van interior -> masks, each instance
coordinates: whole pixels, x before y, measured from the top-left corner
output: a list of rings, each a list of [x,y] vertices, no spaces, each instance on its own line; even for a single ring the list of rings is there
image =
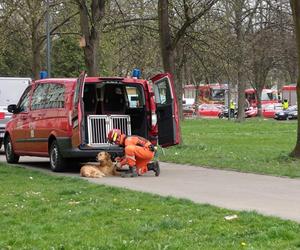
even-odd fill
[[[85,118],[90,115],[129,115],[131,120],[131,134],[147,137],[148,132],[147,125],[147,116],[144,93],[142,85],[134,84],[125,84],[121,82],[115,82],[105,81],[107,82],[95,83],[86,83],[84,87],[84,93],[83,97]]]

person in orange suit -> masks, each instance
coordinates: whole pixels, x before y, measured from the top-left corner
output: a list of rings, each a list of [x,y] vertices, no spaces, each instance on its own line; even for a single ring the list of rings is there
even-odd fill
[[[124,147],[125,151],[125,156],[122,158],[116,158],[116,160],[120,162],[121,167],[125,165],[129,165],[129,171],[123,173],[122,177],[134,177],[139,175],[143,175],[145,173],[150,170],[154,171],[156,176],[160,175],[160,171],[158,162],[150,162],[153,160],[155,152],[155,148],[150,141],[142,137],[138,136],[127,136],[120,131],[122,130],[116,129],[112,129],[108,134],[108,141],[110,142]]]

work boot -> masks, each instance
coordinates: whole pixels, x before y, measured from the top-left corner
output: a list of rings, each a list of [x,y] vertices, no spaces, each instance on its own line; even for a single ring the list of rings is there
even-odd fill
[[[149,163],[147,167],[148,167],[148,171],[150,171],[150,170],[155,172],[155,176],[159,176],[160,174],[160,168],[159,163],[158,161],[154,161],[154,162]]]
[[[138,175],[136,171],[136,167],[134,166],[135,167],[130,167],[128,171],[124,172],[121,173],[121,177],[125,178],[130,177],[137,177]]]

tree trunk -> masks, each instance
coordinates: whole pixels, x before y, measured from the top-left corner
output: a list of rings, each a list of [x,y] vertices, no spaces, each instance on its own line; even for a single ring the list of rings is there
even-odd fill
[[[292,8],[295,27],[296,38],[298,55],[298,70],[297,91],[297,102],[298,110],[300,110],[300,63],[299,58],[300,60],[300,2],[297,0],[290,0],[290,3]],[[291,155],[295,157],[300,158],[300,120],[298,116],[298,120],[297,139],[296,144],[294,149],[291,154]]]
[[[241,80],[241,71],[242,70],[238,69],[238,75],[237,79],[238,85],[238,114],[237,121],[240,122],[245,120],[245,104],[246,102],[245,97],[245,93],[246,87],[245,82]]]
[[[98,75],[98,68],[99,62],[98,55],[98,51],[100,40],[100,23],[104,15],[105,5],[105,0],[91,0],[91,13],[89,13],[86,0],[77,0],[79,8],[80,14],[80,25],[83,36],[85,40],[84,54],[85,58],[85,62],[87,70],[87,74],[90,76],[94,76]]]
[[[169,6],[168,0],[159,0],[158,3],[158,13],[159,25],[160,43],[163,65],[164,70],[170,73],[174,76],[175,70],[174,47],[173,49],[172,43],[171,32],[170,30],[169,19],[168,4]]]
[[[32,73],[35,80],[39,79],[40,77],[39,72],[40,74],[41,68],[41,57],[40,48],[40,44],[37,32],[37,30],[33,30],[32,33],[31,37],[32,47]]]
[[[87,74],[90,76],[94,76],[98,75],[98,57],[99,37],[97,33],[98,32],[92,32],[91,36],[87,39],[86,40],[86,45],[84,48],[84,55],[85,63],[87,70]]]
[[[245,120],[245,110],[244,108],[246,100],[245,99],[245,95],[246,85],[244,81],[242,81],[242,70],[243,58],[243,54],[242,39],[243,41],[242,32],[242,21],[243,5],[243,1],[237,1],[234,10],[236,18],[235,22],[235,28],[237,47],[237,66],[237,73],[238,95],[238,112],[237,121],[240,122],[244,120]]]
[[[261,100],[263,87],[260,86],[263,86],[259,84],[259,85],[256,89],[257,106],[257,115],[258,117],[262,117],[262,105]]]
[[[175,88],[179,109],[180,121],[183,117],[182,112],[182,85],[178,80],[178,76],[175,70],[175,48],[172,44],[171,32],[169,22],[169,12],[168,8],[169,4],[168,0],[158,0],[158,21],[159,25],[160,45],[162,58],[164,71],[169,73],[173,76],[174,80]],[[179,132],[181,135],[181,127],[179,124]],[[180,144],[182,144],[182,137],[180,137]]]

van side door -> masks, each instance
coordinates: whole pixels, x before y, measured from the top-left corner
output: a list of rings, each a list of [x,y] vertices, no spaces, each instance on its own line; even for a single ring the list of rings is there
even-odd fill
[[[72,122],[72,147],[78,147],[82,144],[84,143],[85,130],[84,125],[84,105],[83,100],[84,88],[84,84],[86,76],[86,72],[82,72],[77,80],[74,92],[73,101],[73,106],[71,118]]]
[[[32,90],[32,85],[28,86],[22,95],[17,105],[17,110],[13,115],[13,121],[14,121],[11,126],[11,133],[10,135],[13,142],[14,151],[18,153],[22,152],[27,151],[27,145],[28,147],[27,141],[29,137],[29,129],[30,115],[29,111],[30,97]]]
[[[49,85],[48,83],[37,83],[33,91],[31,101],[31,119],[29,125],[28,151],[28,152],[41,154],[45,156],[48,154],[48,136],[46,135],[47,127],[48,127],[47,120],[48,113],[46,105],[47,105],[47,100]]]
[[[66,125],[68,121],[67,118],[67,112],[64,107],[65,103],[65,85],[57,82],[46,82],[48,83],[39,84],[33,93],[31,104],[31,111],[32,117],[30,125],[30,132],[31,150],[37,154],[43,156],[48,156],[49,147],[48,143],[49,137],[53,134],[57,138],[65,136]]]
[[[155,96],[156,107],[158,127],[158,144],[164,147],[175,145],[179,143],[180,139],[179,121],[179,117],[177,99],[175,93],[174,83],[172,78],[170,74],[166,73],[167,74],[160,74],[155,76],[151,79],[153,83],[153,87]]]

